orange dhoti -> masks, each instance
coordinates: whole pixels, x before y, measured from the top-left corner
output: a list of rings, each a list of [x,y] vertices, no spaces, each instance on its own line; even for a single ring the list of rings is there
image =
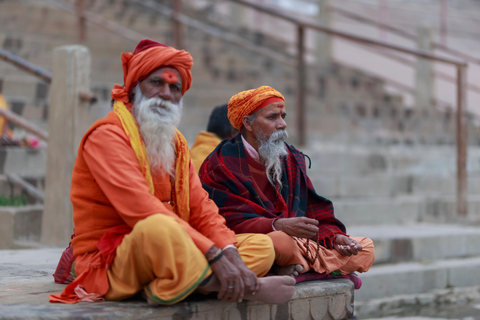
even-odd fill
[[[132,296],[143,289],[151,301],[161,304],[173,304],[183,299],[196,289],[203,280],[212,272],[204,255],[196,246],[184,228],[174,218],[160,214],[155,214],[137,223],[130,234],[126,236],[118,247],[116,256],[111,266],[107,271],[110,288],[105,296],[106,300],[121,300]],[[261,234],[238,234],[236,246],[241,257],[247,267],[259,276],[265,275],[273,265],[274,253],[270,238]]]
[[[275,263],[281,267],[296,264],[303,266],[303,273],[312,269],[319,273],[330,273],[334,271],[338,271],[343,274],[349,274],[355,272],[365,272],[369,270],[374,260],[374,245],[371,239],[364,237],[350,237],[359,243],[363,248],[357,255],[343,256],[334,249],[331,250],[319,245],[318,258],[313,261],[317,254],[317,244],[313,241],[309,241],[308,250],[306,245],[307,239],[294,238],[281,231],[275,231],[267,234],[273,241],[275,253]]]

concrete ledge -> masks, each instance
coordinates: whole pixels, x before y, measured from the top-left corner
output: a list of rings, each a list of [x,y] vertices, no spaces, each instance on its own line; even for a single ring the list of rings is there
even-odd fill
[[[355,315],[360,319],[394,316],[402,316],[402,318],[406,316],[423,315],[427,314],[432,317],[433,313],[442,318],[449,313],[444,311],[453,306],[457,308],[463,308],[469,303],[473,303],[477,304],[480,299],[480,286],[472,286],[474,287],[456,288],[451,288],[439,290],[434,290],[426,293],[407,295],[401,295],[394,297],[382,298],[368,301],[356,302],[355,307]],[[423,313],[419,314],[420,309]]]
[[[14,207],[4,207],[0,208],[0,249],[12,249],[15,245],[14,241],[29,242],[37,242],[40,240],[41,226],[41,221],[43,213],[43,205],[26,205],[28,206]]]
[[[52,304],[48,302],[48,294],[59,293],[65,286],[53,283],[52,274],[63,249],[44,249],[34,250],[0,250],[0,319],[156,319],[270,319],[317,319],[321,320],[340,319],[350,319],[353,314],[353,283],[345,279],[340,279],[302,283],[296,285],[296,292],[292,300],[282,305],[270,305],[248,301],[237,304],[230,304],[197,296],[191,298],[187,301],[171,306],[154,307],[148,306],[146,302],[137,299],[121,302],[79,303],[74,305]]]

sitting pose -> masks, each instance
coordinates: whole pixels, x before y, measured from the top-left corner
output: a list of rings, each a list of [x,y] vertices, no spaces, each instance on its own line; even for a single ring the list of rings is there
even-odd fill
[[[273,264],[274,252],[271,239],[263,234],[236,234],[225,225],[225,219],[218,214],[218,209],[203,188],[191,160],[186,140],[176,128],[180,120],[183,94],[190,88],[192,59],[189,53],[149,40],[141,40],[133,53],[122,53],[124,86],[117,85],[112,89],[113,109],[106,117],[95,122],[82,139],[72,176],[71,193],[75,236],[72,241],[76,278],[59,294],[50,296],[50,302],[74,303],[80,301],[123,300],[140,293],[152,304],[173,304],[182,300],[198,288],[208,292],[216,291],[222,301],[236,302],[248,299],[274,304],[286,303],[294,293],[295,280],[287,276],[259,278],[267,273]]]
[[[228,104],[228,117],[233,127],[241,131],[236,137],[223,141],[204,162],[199,173],[203,185],[219,208],[220,214],[226,219],[227,225],[238,234],[247,233],[256,233],[267,234],[273,241],[275,252],[275,266],[274,271],[278,274],[296,275],[312,270],[319,274],[347,275],[356,271],[365,273],[374,261],[374,251],[373,242],[368,238],[347,237],[345,226],[335,217],[332,203],[316,193],[310,180],[307,175],[304,155],[293,147],[284,142],[287,138],[286,109],[283,95],[271,87],[263,86],[259,88],[241,92],[231,98]]]

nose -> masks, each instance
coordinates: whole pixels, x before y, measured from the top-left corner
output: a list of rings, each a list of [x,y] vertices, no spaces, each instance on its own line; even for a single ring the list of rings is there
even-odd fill
[[[163,99],[168,101],[172,99],[172,92],[168,83],[164,83],[159,89],[158,96]]]
[[[277,130],[285,130],[287,126],[287,124],[285,120],[281,117],[280,117],[278,122],[277,123]]]

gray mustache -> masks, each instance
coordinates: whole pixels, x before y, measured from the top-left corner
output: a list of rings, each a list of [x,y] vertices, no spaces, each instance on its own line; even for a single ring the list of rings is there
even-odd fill
[[[276,132],[275,132],[270,136],[269,140],[272,142],[284,141],[288,138],[288,134],[286,130],[280,130]]]

